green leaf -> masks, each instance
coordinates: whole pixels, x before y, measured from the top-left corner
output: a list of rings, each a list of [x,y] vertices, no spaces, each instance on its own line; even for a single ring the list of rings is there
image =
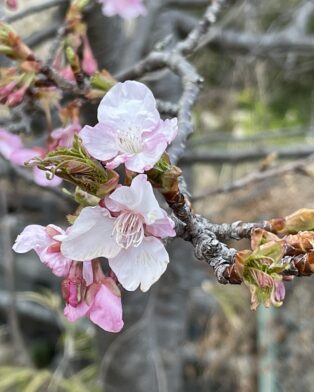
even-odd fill
[[[119,179],[119,175],[114,171],[106,170],[101,163],[91,157],[82,145],[79,136],[75,135],[72,148],[60,148],[47,154],[43,159],[39,158],[35,158],[28,163],[28,166],[36,166],[40,169],[50,173],[52,178],[55,175],[65,180],[74,184],[91,195],[101,198],[105,197],[109,192],[115,189]]]

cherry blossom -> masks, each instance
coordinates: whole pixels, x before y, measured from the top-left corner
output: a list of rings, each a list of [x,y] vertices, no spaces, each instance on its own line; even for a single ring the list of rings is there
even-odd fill
[[[126,19],[134,18],[140,15],[144,15],[146,13],[145,8],[143,4],[143,0],[98,0],[102,5],[102,10],[105,15],[110,17],[113,16],[118,15]]]
[[[34,250],[40,258],[41,262],[51,269],[56,276],[65,276],[69,271],[72,261],[62,255],[60,251],[61,241],[65,233],[62,229],[54,225],[49,225],[46,227],[39,225],[30,225],[25,227],[21,234],[17,238],[13,246],[13,250],[18,253],[25,253]]]
[[[108,332],[119,332],[123,327],[122,313],[121,294],[119,289],[113,279],[109,277],[105,277],[100,267],[99,262],[95,261],[93,262],[77,263],[73,264],[69,273],[63,284],[63,295],[67,303],[64,310],[64,314],[70,322],[74,322],[82,317],[89,317],[92,322]]]
[[[131,186],[120,186],[97,207],[87,207],[83,209],[73,225],[68,231],[62,242],[61,251],[65,257],[81,261],[102,257],[108,258],[109,264],[122,286],[128,290],[135,290],[139,285],[142,291],[147,291],[160,277],[166,269],[169,259],[168,253],[160,239],[170,236],[175,236],[174,223],[159,205],[154,195],[151,184],[147,180],[147,175],[139,175],[133,179]]]
[[[100,103],[98,110],[98,122],[95,127],[85,126],[79,134],[85,147],[90,154],[95,158],[102,161],[106,161],[106,167],[113,170],[123,162],[127,169],[138,173],[142,173],[147,170],[151,169],[160,158],[166,149],[167,145],[172,142],[176,135],[178,130],[176,118],[164,120],[161,119],[156,107],[156,101],[150,89],[143,84],[135,81],[128,81],[116,84],[105,96]]]

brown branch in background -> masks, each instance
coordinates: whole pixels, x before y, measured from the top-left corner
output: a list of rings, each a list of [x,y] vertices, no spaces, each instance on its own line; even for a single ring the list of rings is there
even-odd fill
[[[200,146],[216,144],[221,143],[253,143],[262,141],[266,140],[267,141],[279,139],[304,138],[308,136],[312,136],[314,133],[314,127],[304,128],[297,127],[295,128],[287,128],[273,129],[265,131],[259,132],[253,135],[242,135],[238,136],[229,132],[224,131],[208,133],[205,135],[194,138],[188,141],[188,146],[192,148]]]
[[[314,159],[314,153],[307,158],[299,160],[282,165],[277,166],[263,171],[256,171],[249,174],[241,178],[229,183],[227,183],[215,189],[208,189],[192,197],[192,201],[196,201],[219,194],[224,193],[228,193],[237,190],[242,189],[251,184],[263,181],[267,179],[280,176],[294,171],[303,174],[307,174],[306,169],[309,164],[313,163]]]
[[[196,50],[197,46],[202,38],[208,31],[212,24],[216,22],[217,16],[221,10],[222,6],[227,3],[227,0],[213,0],[211,5],[207,9],[203,17],[198,24],[189,34],[187,38],[183,41],[179,42],[177,46],[176,45],[176,50],[186,56],[192,53]]]
[[[223,150],[207,151],[203,152],[193,151],[184,154],[184,155],[180,161],[181,164],[190,164],[201,163],[205,164],[210,163],[214,163],[219,164],[224,163],[228,163],[232,164],[242,162],[253,162],[265,158],[270,155],[275,155],[280,159],[289,159],[307,157],[314,153],[314,145],[297,145],[299,146],[277,148],[271,147],[260,147],[256,149],[244,150],[245,151]]]
[[[184,8],[184,7],[189,8],[198,8],[208,6],[208,5],[210,2],[210,0],[166,0],[165,5],[166,6],[170,6]]]

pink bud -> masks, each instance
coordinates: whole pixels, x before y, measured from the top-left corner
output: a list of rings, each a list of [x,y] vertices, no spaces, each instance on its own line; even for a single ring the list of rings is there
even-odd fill
[[[64,300],[70,305],[74,307],[76,307],[81,303],[86,291],[86,284],[84,279],[82,278],[77,278],[75,279],[64,279],[62,283],[61,289]]]
[[[5,100],[8,96],[14,89],[16,85],[16,83],[14,80],[3,87],[0,88],[0,100]]]
[[[22,101],[25,95],[27,88],[24,86],[14,92],[10,94],[6,102],[7,105],[11,107],[19,105]]]
[[[88,75],[93,75],[98,69],[97,63],[92,52],[92,50],[88,41],[87,36],[83,37],[83,56],[82,65],[84,72]]]
[[[281,302],[284,300],[285,296],[285,287],[282,281],[275,281],[274,284],[274,297],[277,302]]]
[[[12,10],[16,10],[18,6],[17,0],[6,0],[6,6]]]
[[[63,280],[61,287],[62,296],[67,303],[73,307],[77,307],[82,301],[85,295],[86,291],[86,282],[83,276],[83,263],[73,262],[70,268],[67,278]]]

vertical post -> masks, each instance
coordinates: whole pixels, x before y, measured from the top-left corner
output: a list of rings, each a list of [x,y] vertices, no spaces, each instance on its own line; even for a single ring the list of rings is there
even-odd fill
[[[265,308],[261,305],[257,311],[257,338],[259,359],[258,362],[258,392],[277,392],[275,367],[276,365],[276,343],[274,337],[274,308]]]

